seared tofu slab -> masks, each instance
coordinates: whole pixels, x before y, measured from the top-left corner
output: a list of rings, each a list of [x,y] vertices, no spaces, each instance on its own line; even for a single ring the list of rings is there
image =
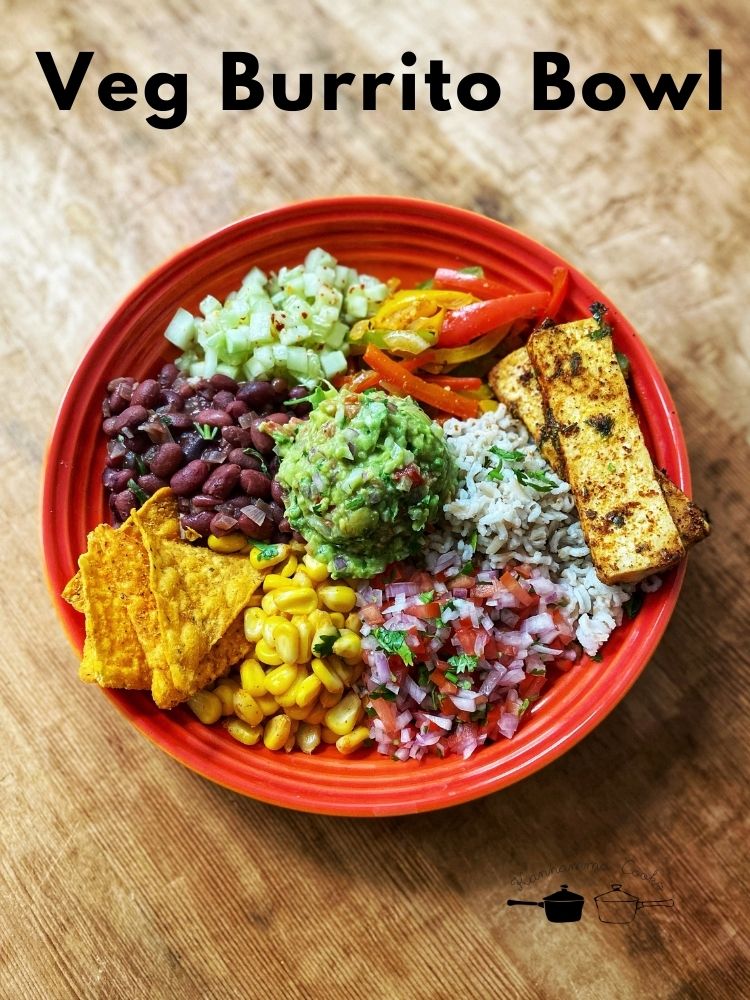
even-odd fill
[[[489,374],[490,384],[497,398],[506,404],[511,412],[522,421],[534,439],[547,462],[559,476],[566,479],[566,473],[556,439],[556,430],[550,416],[545,414],[544,400],[527,349],[523,346],[499,361]],[[664,473],[657,469],[656,476],[673,520],[682,540],[684,547],[688,548],[706,538],[710,533],[710,525],[704,511],[681,491]]]
[[[605,583],[635,582],[655,572],[667,569],[684,556],[685,550],[663,494],[630,401],[628,391],[609,336],[593,318],[533,332],[527,347],[546,405],[557,427],[557,442],[576,502],[582,526],[598,577]]]

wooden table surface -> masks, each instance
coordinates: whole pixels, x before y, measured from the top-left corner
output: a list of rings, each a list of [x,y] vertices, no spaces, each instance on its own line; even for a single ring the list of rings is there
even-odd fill
[[[0,145],[2,443],[0,585],[3,614],[0,776],[1,885],[0,996],[29,997],[601,998],[750,996],[748,873],[748,469],[748,195],[750,184],[748,8],[737,0],[621,3],[550,0],[524,6],[473,0],[450,6],[427,0],[364,2],[110,4],[39,0],[5,6],[2,20]],[[541,773],[481,801],[423,817],[362,821],[309,817],[247,801],[182,769],[130,728],[103,696],[76,681],[76,663],[46,593],[38,536],[39,482],[46,439],[66,383],[98,324],[141,276],[182,244],[239,217],[292,199],[361,191],[422,196],[474,209],[513,225],[560,251],[600,284],[642,333],[675,394],[691,456],[695,495],[713,514],[714,537],[691,556],[682,598],[658,652],[628,697],[592,735]],[[441,57],[454,75],[483,69],[501,78],[504,99],[492,113],[431,111],[421,91],[418,111],[404,113],[393,95],[367,115],[347,96],[338,112],[220,112],[220,52],[240,48],[258,53],[264,71],[398,71],[401,51],[411,48],[421,61]],[[704,72],[708,48],[724,49],[724,111],[708,112],[703,80],[686,110],[650,112],[632,94],[619,111],[531,111],[531,52],[548,48],[567,52],[577,84],[594,71]],[[144,101],[125,114],[108,113],[95,98],[101,74],[128,70],[140,83],[159,69],[189,73],[189,112],[182,128],[160,132],[146,125]],[[617,881],[641,898],[674,898],[674,909],[644,909],[629,926],[602,925],[591,903],[580,924],[552,925],[538,909],[505,907],[508,896],[539,900],[565,880],[589,899]],[[58,113],[33,53],[51,48],[66,76],[78,49],[97,54],[73,111]]]

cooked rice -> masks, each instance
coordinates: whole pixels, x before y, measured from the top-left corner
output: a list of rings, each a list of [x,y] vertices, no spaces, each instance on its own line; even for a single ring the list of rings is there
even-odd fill
[[[448,420],[443,429],[459,470],[459,489],[456,498],[445,506],[446,528],[429,536],[427,562],[430,571],[443,570],[456,573],[473,554],[472,536],[476,530],[476,550],[485,557],[484,566],[494,569],[515,562],[530,564],[553,583],[557,591],[546,598],[555,601],[568,619],[582,648],[592,657],[622,619],[622,607],[635,589],[631,586],[609,586],[598,580],[585,542],[569,485],[553,473],[524,427],[501,403],[498,409],[466,421]],[[487,475],[501,463],[491,452],[491,447],[524,453],[523,463],[513,463],[529,472],[542,472],[555,486],[548,492],[541,492],[521,483],[507,467],[501,478],[489,479]]]

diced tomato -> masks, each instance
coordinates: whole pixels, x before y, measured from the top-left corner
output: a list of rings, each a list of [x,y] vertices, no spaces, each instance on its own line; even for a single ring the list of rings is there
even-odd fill
[[[371,699],[370,704],[377,714],[383,724],[387,734],[391,736],[395,735],[396,728],[395,724],[397,713],[395,703],[382,698]]]
[[[363,621],[369,625],[382,625],[386,621],[384,617],[375,605],[366,605],[360,609],[359,614]]]
[[[461,574],[450,581],[448,585],[450,589],[465,589],[469,590],[475,586],[476,582],[476,578],[467,574]]]
[[[547,680],[546,675],[528,675],[520,683],[518,687],[518,694],[521,699],[528,698],[532,701],[536,699],[543,688]]]
[[[448,735],[445,740],[446,750],[455,753],[461,753],[478,735],[478,728],[476,724],[469,722],[465,722],[458,730]]]
[[[392,478],[397,481],[407,478],[413,486],[419,486],[424,483],[424,479],[418,466],[414,463],[409,463],[403,468],[397,469],[393,474]]]
[[[414,574],[411,579],[412,583],[419,588],[420,593],[428,593],[434,589],[435,579],[439,579],[439,576],[433,579],[427,572],[421,571]]]
[[[531,577],[533,573],[533,568],[528,564],[520,563],[514,566],[514,571],[520,575],[527,579]]]
[[[506,571],[499,580],[507,591],[511,593],[519,605],[527,607],[539,600],[533,595],[529,594],[512,574]]]
[[[436,600],[426,604],[421,604],[412,605],[404,609],[404,613],[420,619],[429,619],[436,618],[440,612],[440,605]]]
[[[463,650],[466,654],[474,655],[476,638],[480,630],[472,627],[464,627],[456,630],[455,635],[460,643]]]

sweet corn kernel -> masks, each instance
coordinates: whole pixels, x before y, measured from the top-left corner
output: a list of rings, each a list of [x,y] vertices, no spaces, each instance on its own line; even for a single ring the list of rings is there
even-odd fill
[[[337,674],[332,671],[327,662],[319,658],[314,658],[311,662],[311,667],[313,672],[321,681],[327,692],[331,694],[335,694],[340,696],[343,690],[343,684]]]
[[[250,561],[253,568],[262,571],[283,563],[287,558],[289,554],[289,546],[282,544],[272,544],[274,545],[254,546],[250,553]]]
[[[334,642],[339,637],[339,630],[330,622],[317,627],[311,645],[313,655],[320,657],[329,655]]]
[[[284,745],[291,734],[292,726],[292,720],[285,715],[275,715],[266,723],[263,735],[263,741],[266,748],[270,750],[280,750]]]
[[[359,614],[355,612],[351,612],[346,618],[344,623],[346,628],[358,634],[361,630],[362,622]]]
[[[289,614],[309,614],[317,608],[318,599],[315,591],[308,587],[297,587],[299,588],[279,590],[275,592],[274,599],[278,609]]]
[[[311,554],[307,553],[303,556],[303,562],[305,571],[314,582],[321,583],[329,578],[329,574],[326,564],[317,560]]]
[[[333,651],[336,655],[349,659],[359,658],[361,654],[361,641],[359,636],[355,633],[347,629],[342,629],[339,638],[334,642]]]
[[[314,582],[304,569],[298,568],[291,579],[291,582],[298,586],[309,588],[314,588]]]
[[[234,693],[234,710],[236,715],[251,726],[256,726],[263,721],[263,712],[260,706],[254,697],[246,689],[240,688]]]
[[[305,723],[300,724],[296,734],[296,744],[302,752],[310,754],[315,750],[320,743],[321,739],[321,729],[320,725]]]
[[[295,664],[284,662],[276,666],[265,674],[265,683],[267,691],[275,697],[283,694],[289,689],[296,679],[297,675],[297,668]]]
[[[287,619],[279,614],[276,614],[268,617],[264,625],[262,637],[269,646],[275,649],[275,641],[274,637],[275,629],[280,625],[287,623]]]
[[[320,703],[326,710],[326,711],[335,705],[341,700],[343,693],[343,686],[340,692],[331,692],[327,690],[321,691],[319,698]]]
[[[318,593],[325,606],[334,612],[350,613],[356,604],[356,592],[350,587],[339,585],[326,585],[318,587]]]
[[[233,738],[246,745],[252,746],[258,743],[262,736],[262,728],[259,726],[251,726],[246,722],[237,718],[232,718],[227,720],[224,724],[226,730]]]
[[[328,710],[324,716],[324,725],[339,736],[343,736],[351,733],[363,712],[363,707],[359,696],[354,692],[348,692],[339,703]]]
[[[264,717],[272,716],[278,711],[279,707],[278,703],[273,695],[269,694],[266,694],[261,696],[256,696],[256,700],[263,713]]]
[[[292,577],[296,572],[298,565],[298,559],[292,552],[284,565],[280,568],[279,573],[283,577],[288,578]]]
[[[345,617],[343,613],[339,612],[331,612],[330,616],[331,622],[336,629],[342,629],[345,624]]]
[[[360,748],[365,741],[369,738],[369,730],[367,726],[357,726],[351,733],[342,736],[336,740],[336,747],[339,752],[345,755],[349,754]]]
[[[200,691],[193,695],[188,699],[187,704],[202,724],[210,725],[218,721],[222,714],[222,701],[214,692],[205,691]]]
[[[330,614],[323,610],[317,609],[309,614],[308,619],[315,630],[332,625]]]
[[[222,536],[209,535],[207,542],[209,549],[219,553],[233,553],[238,552],[247,545],[247,539],[240,531]]]
[[[309,707],[317,699],[322,687],[322,682],[314,673],[309,675],[297,686],[296,695],[296,702],[299,707]]]
[[[278,666],[283,662],[281,656],[262,638],[255,644],[255,656],[260,662],[269,666]]]
[[[281,588],[289,588],[295,586],[294,580],[281,575],[281,573],[267,573],[263,579],[263,591],[267,592]]]
[[[323,725],[321,728],[321,739],[323,743],[330,744],[335,744],[339,738],[337,734]]]
[[[246,639],[250,642],[255,643],[262,637],[264,624],[267,618],[266,612],[260,608],[249,608],[245,611],[244,618],[244,630]]]
[[[314,635],[314,628],[310,621],[301,617],[294,623],[298,633],[299,651],[298,662],[305,663],[311,659],[312,653],[312,643]]]
[[[295,667],[296,671],[296,675],[291,685],[281,694],[276,695],[277,701],[281,707],[286,708],[297,705],[297,692],[301,683],[307,678],[308,674],[306,667],[299,665]]]
[[[219,681],[214,689],[213,693],[219,698],[222,704],[222,715],[227,716],[232,715],[234,711],[233,699],[235,691],[239,689],[239,684],[235,679],[225,678]]]
[[[275,646],[277,651],[285,663],[296,663],[299,659],[299,653],[300,643],[298,630],[291,622],[283,621],[275,627],[273,634]]]
[[[256,659],[248,658],[240,665],[240,682],[243,689],[248,691],[254,697],[259,697],[267,693],[265,677],[265,673],[261,665]]]
[[[318,725],[322,723],[327,708],[319,702],[314,704],[309,711],[305,721],[311,725]]]
[[[261,601],[261,607],[266,615],[272,616],[277,613],[277,609],[274,597],[274,591],[269,592],[264,594]]]
[[[311,706],[305,706],[301,707],[297,705],[284,707],[285,714],[295,721],[299,721],[306,720],[311,710]]]
[[[340,678],[344,687],[350,686],[353,673],[352,667],[336,655],[332,655],[327,658],[328,665]]]

